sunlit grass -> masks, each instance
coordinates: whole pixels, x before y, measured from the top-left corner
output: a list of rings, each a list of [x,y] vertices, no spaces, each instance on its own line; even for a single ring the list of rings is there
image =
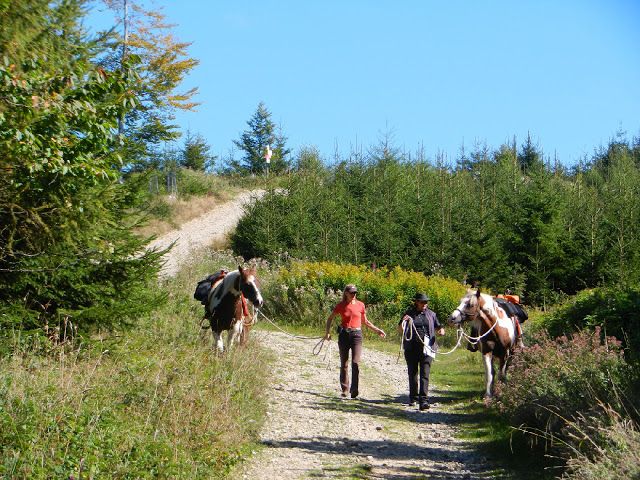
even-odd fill
[[[193,301],[190,281],[185,276],[166,282],[167,300],[151,317],[143,319],[130,331],[98,337],[66,348],[53,348],[48,356],[24,350],[0,360],[0,477],[9,478],[221,478],[253,448],[266,411],[264,390],[270,379],[271,356],[252,341],[245,350],[232,351],[222,356],[214,353],[209,335],[203,342],[198,325],[199,316]]]

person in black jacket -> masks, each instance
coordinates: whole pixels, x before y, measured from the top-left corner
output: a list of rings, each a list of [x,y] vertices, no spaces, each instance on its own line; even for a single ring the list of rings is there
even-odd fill
[[[435,334],[444,335],[444,328],[439,322],[435,313],[428,308],[429,297],[422,293],[416,293],[413,305],[403,315],[398,325],[398,329],[402,333],[404,354],[407,365],[409,382],[409,405],[413,407],[418,401],[420,410],[425,410],[429,408],[428,391],[430,368],[437,349]]]

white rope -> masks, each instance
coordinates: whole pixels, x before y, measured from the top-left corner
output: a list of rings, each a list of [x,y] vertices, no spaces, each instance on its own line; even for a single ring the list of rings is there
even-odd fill
[[[497,325],[498,321],[496,320],[488,331],[484,333],[484,334],[477,337],[473,337],[463,332],[464,337],[465,337],[470,344],[475,345],[480,342],[480,340],[487,336]]]
[[[400,351],[396,363],[399,363],[400,354],[402,353],[404,340],[411,341],[413,337],[414,333],[422,345],[426,346],[422,338],[417,331],[417,329],[411,318],[408,321],[404,321],[403,326],[403,334],[401,337]],[[492,330],[495,325],[481,337],[469,337],[464,331],[461,326],[456,330],[457,341],[455,346],[450,351],[446,352],[437,351],[437,354],[442,355],[448,355],[453,353],[460,345],[463,338],[475,345],[478,342]],[[407,324],[412,328],[406,329]],[[475,339],[475,343],[474,343],[469,339]]]
[[[324,337],[311,337],[299,335],[294,335],[287,332],[280,327],[263,313],[259,310],[257,310],[266,320],[278,330],[282,333],[291,338],[301,339],[306,340],[313,340],[320,339],[313,348],[312,353],[315,356],[317,356],[321,353],[326,341],[327,343],[323,357],[323,362],[326,361],[327,363],[327,369],[331,369],[331,363],[333,342],[332,342]]]
[[[258,310],[258,313],[261,315],[271,324],[278,330],[288,336],[292,338],[309,340],[324,339],[324,337],[311,337],[299,335],[294,335],[287,332],[280,327],[274,322],[265,315],[263,314],[261,310]]]

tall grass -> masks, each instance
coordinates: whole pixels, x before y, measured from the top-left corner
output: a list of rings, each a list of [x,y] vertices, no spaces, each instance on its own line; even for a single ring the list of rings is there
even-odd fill
[[[182,478],[222,478],[243,455],[257,435],[265,408],[263,390],[269,378],[269,357],[255,343],[219,357],[212,352],[210,339],[202,340],[198,321],[202,311],[191,297],[193,278],[184,274],[165,284],[168,299],[152,316],[142,319],[134,329],[117,335],[101,335],[70,347],[54,349],[46,356],[24,349],[0,359],[0,471],[5,478]],[[220,268],[213,259],[209,270]]]
[[[640,478],[640,432],[637,424],[629,418],[625,418],[610,407],[605,405],[601,405],[597,410],[587,415],[582,415],[568,426],[571,432],[566,447],[568,454],[567,470],[563,478],[573,480],[600,480],[604,479],[617,480],[636,479]]]

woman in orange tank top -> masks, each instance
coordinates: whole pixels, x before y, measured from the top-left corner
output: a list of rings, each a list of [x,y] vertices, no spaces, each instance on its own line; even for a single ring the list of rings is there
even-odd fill
[[[330,341],[331,335],[330,331],[333,319],[340,314],[341,323],[338,329],[338,343],[340,354],[340,381],[342,397],[346,397],[350,393],[351,398],[356,398],[359,394],[359,366],[362,349],[362,324],[373,330],[382,338],[386,336],[385,332],[371,323],[367,318],[365,304],[356,299],[357,289],[355,285],[349,284],[344,288],[342,301],[335,306],[326,323],[325,339]],[[351,383],[348,377],[349,351],[351,351]]]

